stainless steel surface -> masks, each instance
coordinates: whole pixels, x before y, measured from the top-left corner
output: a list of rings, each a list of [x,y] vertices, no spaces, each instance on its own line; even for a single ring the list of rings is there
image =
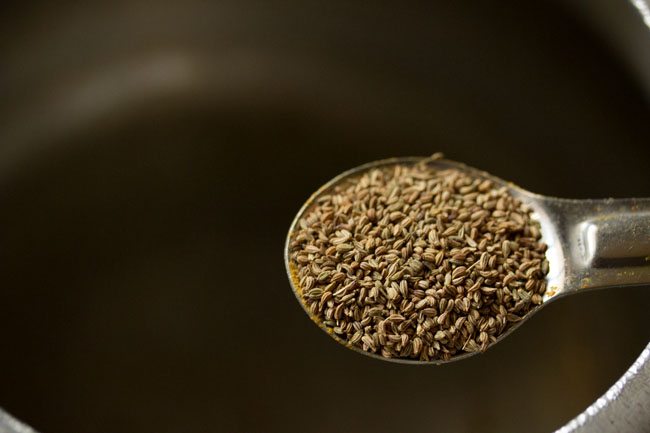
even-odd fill
[[[648,342],[646,288],[597,291],[555,302],[518,332],[483,356],[437,368],[390,364],[342,350],[310,324],[286,286],[286,276],[279,255],[295,205],[337,171],[390,155],[416,155],[438,150],[545,194],[570,197],[647,195],[650,190],[647,108],[649,33],[630,1],[582,1],[571,11],[563,0],[522,4],[514,0],[499,3],[425,2],[351,2],[339,0],[218,1],[174,0],[158,4],[142,1],[36,2],[3,3],[0,84],[0,273],[4,306],[0,327],[4,339],[0,406],[44,433],[158,432],[211,431],[257,433],[332,432],[344,425],[355,432],[435,431],[544,433],[562,426],[607,390]],[[241,344],[244,335],[255,335],[257,345]],[[336,401],[336,411],[323,410],[323,401]],[[622,408],[604,406],[609,420]],[[599,12],[591,27],[585,18]],[[643,411],[633,411],[642,427]],[[550,333],[560,323],[564,333]],[[16,423],[0,421],[7,430]]]
[[[301,298],[297,272],[290,260],[290,240],[300,221],[322,194],[329,193],[334,186],[352,177],[359,176],[372,169],[400,164],[411,165],[426,161],[431,168],[440,170],[452,168],[479,178],[490,179],[498,186],[508,188],[510,194],[518,198],[533,210],[533,218],[540,222],[543,242],[548,245],[547,256],[550,271],[547,277],[547,291],[542,305],[533,309],[505,332],[490,347],[502,341],[550,302],[564,296],[594,289],[641,285],[650,285],[650,198],[630,199],[574,200],[548,197],[532,193],[488,173],[457,162],[441,159],[431,160],[425,157],[401,157],[371,162],[349,170],[337,176],[318,189],[301,207],[289,228],[284,250],[285,266],[290,284],[295,296],[305,312],[317,325],[337,342],[361,354],[386,361],[410,364],[444,364],[469,358],[481,352],[467,352],[446,360],[423,361],[385,357],[365,351],[349,344],[330,331],[311,314]]]

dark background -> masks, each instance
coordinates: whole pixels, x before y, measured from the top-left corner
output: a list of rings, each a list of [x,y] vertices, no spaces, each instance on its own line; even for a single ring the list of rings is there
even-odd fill
[[[283,267],[283,242],[292,217],[312,191],[339,172],[370,160],[403,155],[426,155],[438,151],[539,193],[576,198],[650,196],[650,129],[647,85],[630,52],[577,2],[485,3],[351,1],[199,2],[95,2],[4,6],[1,23],[0,120],[0,280],[2,284],[0,406],[44,433],[147,432],[547,432],[562,426],[603,393],[626,369],[648,341],[649,287],[595,292],[557,301],[485,355],[442,367],[414,367],[381,362],[343,349],[311,323],[292,295]],[[608,3],[625,30],[642,26],[628,2]]]

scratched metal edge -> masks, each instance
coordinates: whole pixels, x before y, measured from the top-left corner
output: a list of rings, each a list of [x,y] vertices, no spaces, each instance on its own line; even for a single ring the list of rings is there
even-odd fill
[[[650,379],[649,375],[650,367],[650,342],[629,369],[623,375],[604,395],[599,398],[584,411],[564,426],[559,429],[554,433],[597,432],[640,432],[645,430],[637,430],[637,428],[650,428],[650,410],[646,414],[634,412],[630,407],[637,407],[641,403],[625,393],[633,383],[640,388],[650,392]],[[617,410],[611,404],[622,399],[628,400],[635,405],[627,406],[628,412]],[[650,409],[650,402],[646,400],[645,405],[646,409]]]
[[[30,427],[24,424],[13,417],[1,408],[0,409],[0,433],[36,433],[36,431]]]

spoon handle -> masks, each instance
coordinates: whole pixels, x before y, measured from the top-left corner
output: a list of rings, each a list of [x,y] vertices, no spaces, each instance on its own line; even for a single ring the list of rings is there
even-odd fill
[[[558,217],[559,233],[564,250],[566,269],[565,281],[569,290],[604,288],[616,286],[650,285],[650,198],[580,200],[550,199],[548,205]]]

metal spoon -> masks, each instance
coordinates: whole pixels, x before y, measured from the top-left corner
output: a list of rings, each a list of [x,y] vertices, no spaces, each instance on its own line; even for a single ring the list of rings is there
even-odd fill
[[[549,245],[546,254],[549,264],[549,272],[547,276],[547,289],[541,305],[528,312],[525,316],[497,338],[497,342],[501,341],[543,307],[552,301],[564,296],[593,289],[627,286],[650,285],[650,198],[577,200],[548,197],[530,192],[487,173],[457,162],[441,159],[431,159],[426,162],[433,168],[444,169],[454,168],[476,177],[492,180],[496,186],[506,186],[512,195],[531,207],[534,217],[541,225],[542,241]],[[374,168],[398,164],[411,165],[428,158],[414,157],[401,157],[371,162],[344,172],[322,186],[302,206],[291,225],[285,246],[285,264],[293,291],[306,312],[319,326],[340,343],[360,353],[387,361],[416,364],[440,364],[467,358],[479,352],[460,353],[449,360],[424,361],[385,357],[362,350],[339,338],[310,314],[300,296],[296,269],[289,259],[289,243],[299,221],[318,197],[346,178],[359,175]]]

